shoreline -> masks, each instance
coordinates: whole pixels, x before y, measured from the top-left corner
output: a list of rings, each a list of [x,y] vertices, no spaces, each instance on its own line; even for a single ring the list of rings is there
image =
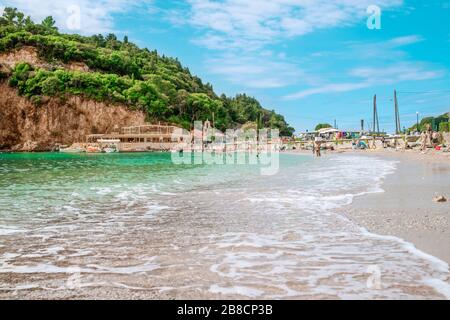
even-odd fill
[[[392,150],[377,149],[364,151],[346,150],[331,151],[324,152],[323,157],[346,155],[351,155],[365,157],[374,157],[398,162],[395,172],[384,178],[381,184],[382,193],[370,193],[354,197],[352,203],[339,209],[338,212],[351,221],[373,233],[381,235],[395,236],[413,244],[419,249],[444,261],[450,265],[450,213],[450,154],[431,151],[424,154],[416,151]],[[310,151],[282,151],[281,154],[301,155],[315,157]],[[444,203],[433,203],[433,197],[444,195],[449,201]],[[145,153],[162,153],[156,151]]]
[[[337,212],[354,223],[372,233],[383,236],[392,236],[413,244],[418,250],[444,261],[450,266],[450,154],[437,152],[430,150],[426,153],[422,153],[412,150],[390,150],[379,149],[366,151],[342,150],[330,152],[324,152],[323,156],[353,155],[364,157],[374,157],[397,162],[396,171],[382,180],[381,186],[382,192],[376,193],[368,193],[354,197],[352,203],[341,208]],[[442,203],[435,203],[432,197],[444,195],[449,201]],[[308,155],[314,156],[308,151],[298,151],[294,152],[286,152],[287,154]]]
[[[397,161],[396,171],[383,179],[381,186],[384,192],[367,194],[353,198],[352,204],[345,206],[338,211],[351,221],[373,233],[380,235],[393,236],[411,243],[418,249],[443,261],[450,265],[450,202],[440,203],[433,202],[433,197],[439,195],[450,197],[450,163],[446,157],[430,157],[421,154],[371,152],[367,153],[354,153],[363,156],[370,156]]]

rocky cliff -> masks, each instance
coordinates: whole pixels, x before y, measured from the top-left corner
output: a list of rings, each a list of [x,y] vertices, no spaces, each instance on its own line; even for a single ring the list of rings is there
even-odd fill
[[[103,133],[112,131],[117,127],[145,124],[145,113],[130,110],[123,106],[112,105],[86,100],[80,97],[72,96],[65,101],[55,98],[45,99],[40,106],[36,106],[27,99],[19,96],[16,90],[10,87],[4,81],[0,86],[0,150],[23,151],[45,151],[52,150],[55,145],[60,144],[69,145],[75,142],[84,141],[86,135],[94,133]]]
[[[133,111],[125,106],[97,102],[85,99],[80,96],[71,96],[64,100],[57,98],[46,98],[37,106],[27,99],[18,95],[17,90],[9,86],[6,79],[0,85],[0,150],[21,151],[45,151],[52,150],[57,144],[70,145],[76,142],[84,142],[86,135],[94,133],[105,133],[124,126],[139,125],[145,124],[145,113],[137,111]],[[35,49],[29,46],[21,49],[0,55],[0,71],[7,73],[19,62],[27,62],[34,66],[45,68],[53,68],[39,58]],[[73,70],[89,71],[85,65],[72,63],[58,66]]]

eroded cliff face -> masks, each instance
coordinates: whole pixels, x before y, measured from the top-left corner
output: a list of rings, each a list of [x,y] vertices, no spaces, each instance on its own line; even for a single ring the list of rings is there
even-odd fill
[[[95,102],[74,96],[65,101],[55,98],[46,98],[40,106],[36,106],[27,99],[19,96],[16,89],[9,87],[7,83],[3,81],[0,85],[0,150],[23,151],[45,151],[52,150],[57,144],[70,145],[76,142],[84,142],[86,135],[94,133],[107,133],[124,126],[139,125],[145,124],[145,116],[143,112],[129,110],[128,107]]]
[[[89,72],[90,70],[86,64],[82,62],[71,62],[67,64],[61,63],[54,63],[50,64],[46,62],[39,58],[38,52],[36,48],[27,46],[12,51],[0,54],[0,63],[1,65],[0,70],[9,71],[13,69],[17,63],[22,62],[30,63],[29,64],[39,68],[50,69],[56,67],[64,68],[72,71],[76,71]]]
[[[132,111],[125,106],[96,102],[75,96],[69,97],[66,101],[56,98],[45,98],[39,106],[35,105],[26,98],[19,96],[16,89],[10,87],[5,79],[0,85],[0,150],[21,151],[45,151],[52,150],[57,144],[70,145],[76,142],[84,142],[86,135],[98,133],[107,133],[124,126],[145,125],[145,116],[143,112]],[[36,67],[45,68],[53,67],[39,58],[36,49],[32,47],[26,47],[7,53],[0,54],[0,71],[9,73],[18,62],[26,62]],[[85,72],[89,72],[89,68],[83,63],[58,64],[58,67]]]

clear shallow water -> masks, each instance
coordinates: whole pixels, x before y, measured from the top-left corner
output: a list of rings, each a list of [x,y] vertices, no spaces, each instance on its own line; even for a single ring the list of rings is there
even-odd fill
[[[132,291],[140,297],[209,298],[444,298],[448,291],[448,265],[419,251],[397,238],[372,235],[333,211],[350,203],[354,196],[370,192],[381,192],[382,178],[395,171],[395,162],[351,156],[330,157],[318,160],[305,156],[281,155],[281,170],[276,176],[261,176],[258,166],[214,166],[172,165],[169,154],[70,155],[66,154],[0,154],[0,297],[28,296],[76,297],[94,289],[99,297],[108,297],[114,291],[126,298]],[[368,279],[375,279],[375,287],[367,285]]]

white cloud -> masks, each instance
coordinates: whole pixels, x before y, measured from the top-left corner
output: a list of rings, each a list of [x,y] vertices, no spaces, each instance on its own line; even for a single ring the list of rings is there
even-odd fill
[[[356,68],[350,71],[348,75],[355,78],[360,78],[356,81],[352,82],[327,84],[304,90],[285,96],[283,100],[295,100],[318,94],[324,94],[348,92],[376,86],[395,84],[408,81],[420,81],[438,78],[443,76],[444,72],[440,70],[427,70],[426,66],[422,63],[405,62],[399,64],[376,68],[372,67],[368,67]]]
[[[343,43],[338,49],[334,50],[320,51],[309,54],[309,58],[327,58],[335,60],[338,59],[355,61],[358,60],[370,61],[371,59],[375,61],[395,61],[404,58],[407,54],[404,48],[406,46],[416,44],[426,40],[420,35],[406,35],[383,41],[348,41]]]
[[[27,15],[30,15],[34,20],[39,22],[49,15],[53,16],[56,21],[59,28],[64,31],[80,33],[89,35],[96,33],[105,33],[114,31],[114,26],[113,15],[119,13],[128,11],[139,6],[149,6],[153,1],[123,0],[99,0],[97,1],[85,0],[2,0],[2,6],[7,6],[16,7]],[[70,14],[67,9],[74,5],[80,7],[81,19],[81,30],[68,30],[67,24]]]
[[[392,61],[398,59],[404,58],[406,54],[403,47],[421,42],[425,40],[421,35],[408,35],[406,36],[397,37],[386,41],[375,41],[369,42],[365,41],[353,42],[348,42],[345,48],[345,50],[334,52],[334,55],[343,57],[351,55],[356,59],[375,59],[379,61],[380,59]]]
[[[374,68],[372,67],[365,67],[353,69],[350,73],[351,76],[362,78],[369,80],[373,83],[387,83],[407,81],[419,81],[432,79],[440,77],[443,75],[443,71],[437,70],[427,70],[425,65],[422,63],[413,63],[403,63],[385,67]]]
[[[270,0],[225,0],[221,1],[205,0],[187,0],[191,7],[186,14],[185,22],[194,26],[205,32],[197,42],[211,49],[218,49],[227,45],[232,48],[249,49],[257,49],[267,44],[286,38],[305,35],[319,29],[333,28],[353,25],[360,22],[366,15],[366,10],[369,5],[373,4],[373,0]],[[379,0],[376,4],[384,9],[398,6],[402,4],[403,0]]]
[[[200,35],[192,40],[195,44],[208,49],[221,52],[221,57],[210,60],[207,66],[211,73],[221,75],[229,82],[245,87],[256,88],[277,88],[295,84],[316,81],[317,75],[306,74],[296,63],[288,60],[283,52],[276,52],[271,45],[290,39],[308,34],[321,29],[345,27],[360,23],[365,27],[366,9],[374,0],[245,0],[187,0],[187,5],[175,13],[171,11],[170,19],[192,26],[198,30]],[[384,9],[390,9],[402,4],[403,0],[380,0],[376,3]],[[271,50],[275,52],[262,59],[261,52],[266,53]]]
[[[410,36],[406,36],[394,38],[386,42],[386,46],[392,48],[400,47],[403,46],[417,43],[425,40],[422,37],[418,35],[408,35]]]
[[[229,82],[239,85],[243,85],[249,88],[267,89],[284,87],[296,83],[303,75],[303,71],[299,69],[296,65],[283,60],[271,61],[271,55],[267,55],[267,51],[258,56],[249,55],[249,56],[237,55],[230,53],[211,59],[207,59],[206,66],[210,73],[222,76]]]
[[[310,96],[320,94],[347,92],[365,88],[371,85],[366,82],[361,82],[359,83],[337,83],[329,84],[322,86],[308,89],[300,91],[296,93],[285,96],[283,100],[295,100],[304,98]]]

